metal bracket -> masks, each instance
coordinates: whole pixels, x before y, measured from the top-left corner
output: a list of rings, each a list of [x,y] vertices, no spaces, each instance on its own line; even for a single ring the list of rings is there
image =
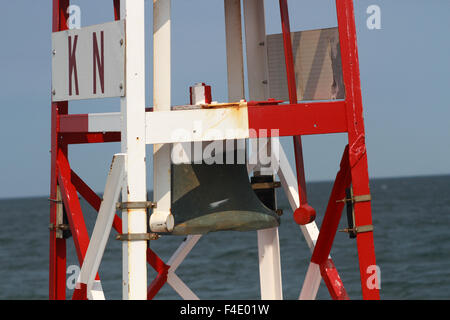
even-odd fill
[[[70,230],[70,226],[67,224],[58,224],[56,225],[52,223],[50,223],[48,228],[53,231],[56,230],[60,230],[64,231],[66,230]]]
[[[154,233],[135,233],[131,234],[119,234],[116,236],[116,240],[125,241],[141,241],[146,240],[144,241],[152,240],[156,240],[160,238],[160,236],[158,234]]]
[[[120,202],[116,204],[116,208],[120,210],[133,209],[141,209],[156,208],[157,206],[158,205],[154,202],[148,201],[143,201],[139,202]]]
[[[48,201],[56,203],[63,203],[63,201],[61,200],[56,199],[48,198]]]
[[[340,230],[338,231],[340,232],[344,232],[352,234],[357,234],[361,233],[372,232],[374,229],[373,225],[363,225],[365,226],[361,226],[352,228],[348,228]]]
[[[253,190],[268,189],[272,189],[281,187],[281,182],[277,181],[273,182],[260,182],[252,183],[251,185]]]
[[[359,202],[366,202],[371,201],[371,194],[355,196],[353,194],[353,190],[350,186],[350,188],[346,189],[346,198],[341,200],[337,200],[337,202],[344,202],[347,207],[347,216],[348,228],[343,229],[338,232],[345,232],[349,234],[350,239],[355,239],[358,233],[361,233],[373,231],[373,226],[371,225],[355,227],[355,213],[354,209],[355,209],[353,204]]]
[[[335,201],[338,202],[345,202],[345,203],[349,202],[353,203],[362,202],[367,202],[372,200],[370,194],[368,194],[366,195],[353,196],[350,198],[346,198],[339,200]]]

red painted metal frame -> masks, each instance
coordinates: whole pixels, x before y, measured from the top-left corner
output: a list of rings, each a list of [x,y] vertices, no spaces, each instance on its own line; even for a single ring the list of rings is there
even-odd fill
[[[270,101],[266,103],[253,105],[249,102],[248,115],[252,137],[258,137],[259,129],[266,129],[268,136],[294,136],[294,143],[300,200],[300,204],[307,204],[306,188],[301,141],[300,135],[323,134],[347,132],[349,143],[344,153],[321,228],[311,261],[319,265],[322,276],[333,299],[349,299],[332,260],[328,258],[342,212],[344,204],[335,201],[345,197],[345,190],[351,183],[354,196],[370,194],[365,139],[356,35],[353,4],[353,0],[336,0],[336,5],[340,40],[344,82],[346,91],[345,101],[312,102],[297,102],[287,1],[279,0],[284,42],[290,104],[282,105]],[[56,199],[59,185],[79,260],[81,266],[89,243],[89,239],[77,194],[78,191],[94,209],[99,210],[102,199],[70,168],[68,158],[68,144],[118,142],[122,139],[120,132],[88,132],[86,125],[71,127],[71,120],[78,118],[86,122],[86,115],[68,115],[68,101],[52,103],[51,122],[51,168],[50,199]],[[66,240],[56,238],[56,230],[50,230],[49,299],[66,299]],[[370,266],[376,265],[373,238],[373,232],[357,233],[357,247],[359,258],[362,291],[364,299],[379,299],[379,289],[366,286],[370,275],[366,272]],[[164,263],[149,247],[147,253],[147,261],[158,273],[148,289],[148,299],[152,299],[167,281],[167,274],[170,266]],[[52,32],[67,30],[67,24],[69,0],[53,0],[53,13]],[[372,224],[370,202],[356,202],[354,206],[356,227]],[[53,200],[50,205],[50,223],[56,224],[57,205]],[[81,287],[74,291],[73,299],[86,299],[86,287]],[[115,20],[120,20],[120,0],[113,0]],[[112,226],[120,233],[122,226],[121,219],[116,215]]]
[[[279,122],[278,128],[285,130],[287,124],[294,138],[294,146],[299,187],[300,203],[307,202],[304,175],[301,141],[300,137],[295,135],[319,133],[310,127],[324,129],[321,133],[348,132],[349,147],[345,149],[340,169],[335,182],[311,261],[320,266],[321,274],[333,299],[347,299],[348,297],[334,265],[332,261],[328,258],[344,205],[335,201],[345,198],[345,189],[352,184],[354,196],[370,194],[364,128],[357,45],[356,40],[356,29],[354,17],[353,0],[336,0],[336,4],[341,51],[344,83],[346,91],[346,98],[335,117],[331,118],[325,118],[331,116],[331,110],[320,112],[316,119],[301,117],[289,117],[286,112],[283,116],[278,114],[281,106],[273,106],[271,111],[256,110],[249,109],[249,122],[251,128],[264,127],[270,122],[269,127],[275,129],[274,122]],[[373,238],[373,232],[357,233],[357,247],[359,258],[362,293],[364,299],[379,299],[379,288],[369,288],[367,283],[369,275],[367,271],[370,266],[376,265]],[[297,104],[296,86],[287,0],[279,0],[282,26],[288,88],[291,108],[305,109],[308,104]],[[370,202],[358,202],[354,204],[355,216],[355,226],[372,225]],[[339,129],[331,130],[330,126],[338,124]],[[298,127],[306,124],[304,128],[300,134]],[[286,130],[278,135],[286,136]],[[317,104],[323,106],[329,106],[329,102],[323,105]],[[275,113],[280,117],[277,119]]]
[[[365,143],[365,136],[359,68],[358,54],[356,38],[356,30],[354,14],[353,0],[336,0],[337,17],[338,21],[343,73],[346,96],[349,149],[349,159],[351,170],[353,192],[354,196],[366,195],[370,194],[367,158]],[[357,233],[357,249],[359,258],[362,293],[364,299],[380,299],[379,288],[370,288],[367,283],[369,277],[368,268],[376,265],[375,251],[373,237],[373,232]],[[354,204],[355,216],[355,226],[372,225],[371,206],[370,202],[357,202]]]
[[[349,299],[341,280],[332,261],[328,258],[331,251],[332,246],[338,227],[341,216],[345,203],[337,201],[346,198],[346,189],[351,185],[351,179],[349,162],[348,157],[348,145],[343,154],[339,171],[336,177],[322,224],[320,228],[320,232],[310,261],[320,266],[321,274],[333,299]]]
[[[310,223],[315,219],[316,213],[314,209],[308,204],[306,186],[302,146],[301,135],[293,136],[297,174],[299,197],[300,202],[299,208],[294,211],[294,220],[299,224],[304,225]],[[284,51],[290,103],[297,103],[296,83],[294,65],[290,28],[289,14],[287,0],[279,0],[284,46]],[[333,268],[334,273],[324,272],[320,272],[332,297],[336,298],[335,292],[343,292],[343,295],[346,296],[345,290],[335,268]],[[317,128],[317,122],[305,121],[314,127]],[[302,118],[298,122],[303,123],[306,119]],[[305,105],[300,105],[296,108],[305,108]],[[330,121],[332,123],[336,123],[334,118]],[[334,265],[330,258],[330,265]],[[323,114],[330,116],[328,112]],[[315,250],[318,248],[316,242]],[[345,115],[343,111],[341,115]]]
[[[67,145],[74,144],[81,144],[98,143],[117,142],[121,142],[121,132],[104,132],[106,133],[98,132],[82,132],[80,133],[62,133],[59,135],[62,142]]]
[[[49,299],[66,299],[66,239],[56,238],[56,230],[50,230],[49,249]],[[59,115],[68,113],[68,102],[53,102],[51,105],[51,169],[50,192],[50,199],[57,199],[58,181],[57,155],[60,150],[67,154],[67,146],[59,141],[58,133],[59,129]],[[69,5],[69,0],[53,0],[52,27],[52,32],[57,32],[67,29],[67,22],[68,16],[67,9]],[[54,201],[50,201],[50,223],[56,226],[57,220],[57,205]]]
[[[267,129],[268,136],[289,136],[337,133],[347,132],[346,104],[344,101],[332,101],[328,102],[308,102],[293,104],[254,106],[248,106],[249,128],[253,129],[250,133],[252,138],[257,137],[261,129]]]

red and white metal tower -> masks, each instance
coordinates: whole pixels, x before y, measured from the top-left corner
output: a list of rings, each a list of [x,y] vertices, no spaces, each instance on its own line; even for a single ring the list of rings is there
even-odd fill
[[[265,139],[264,148],[271,150],[272,158],[279,164],[272,174],[278,176],[294,212],[293,217],[298,224],[312,252],[311,260],[299,299],[315,299],[322,278],[333,299],[348,299],[347,293],[330,256],[331,249],[344,206],[349,204],[353,212],[347,231],[356,238],[363,299],[379,299],[379,287],[369,285],[376,265],[374,247],[369,184],[353,0],[336,0],[338,28],[290,33],[287,0],[279,0],[283,34],[267,36],[265,30],[264,1],[258,0],[224,0],[227,54],[229,103],[211,104],[207,90],[202,99],[194,96],[190,107],[173,108],[171,102],[171,0],[153,0],[154,100],[152,109],[145,106],[145,75],[144,0],[113,0],[115,21],[74,30],[67,30],[69,0],[53,0],[51,149],[50,266],[49,299],[66,299],[66,240],[64,232],[71,231],[81,269],[80,276],[72,299],[105,299],[97,272],[112,226],[118,233],[118,239],[123,241],[123,299],[152,299],[164,284],[168,282],[184,299],[199,299],[174,272],[202,235],[190,233],[168,262],[163,262],[146,243],[173,230],[175,221],[171,209],[172,202],[171,151],[174,144],[215,140],[194,131],[199,122],[204,131],[213,128],[223,134],[221,139]],[[308,203],[304,171],[301,135],[348,133],[348,139],[320,230],[314,221],[316,212]],[[70,168],[68,146],[73,144],[121,142],[121,153],[114,155],[102,199]],[[280,252],[277,227],[258,230],[258,243],[261,299],[282,299]],[[68,101],[103,97],[121,97],[121,112],[97,114],[69,114]],[[147,198],[145,152],[146,143],[154,145],[153,158],[154,198],[151,203]],[[82,196],[99,214],[90,238],[86,228],[78,194]],[[296,167],[296,174],[291,168],[277,137],[293,136]],[[245,96],[241,8],[243,8],[249,96],[248,102],[244,100]],[[147,264],[157,271],[158,275],[147,288]],[[192,134],[186,137],[176,139],[172,133],[180,128]],[[323,58],[317,70],[317,58],[321,53]],[[280,102],[285,95],[290,100],[286,105]],[[248,170],[260,170],[259,163]],[[312,46],[317,51],[307,53]],[[118,209],[123,217],[115,214]]]

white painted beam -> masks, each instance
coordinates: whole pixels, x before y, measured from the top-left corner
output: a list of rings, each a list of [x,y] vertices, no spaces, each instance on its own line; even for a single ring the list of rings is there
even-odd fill
[[[183,299],[188,300],[199,300],[198,296],[180,279],[175,273],[171,272],[169,272],[167,276],[167,282]]]
[[[186,237],[186,238],[171,257],[168,262],[167,264],[170,266],[169,271],[174,272],[182,262],[197,243],[202,236],[203,235],[190,235]]]
[[[264,1],[258,0],[245,0],[243,3],[244,9],[247,62],[247,70],[249,93],[249,100],[267,100],[268,96],[267,71],[267,55],[265,45],[266,33],[265,24]],[[278,227],[266,230],[257,230],[261,296],[262,299],[283,299],[282,288]],[[263,151],[270,150],[270,140],[266,138],[263,144]],[[260,170],[261,165],[258,160],[257,166],[252,166],[255,175],[260,174]]]
[[[112,113],[96,113],[88,115],[88,132],[119,132],[121,127],[121,116],[120,112],[114,112]]]
[[[188,142],[249,138],[249,134],[248,111],[247,107],[231,107],[227,108],[201,109],[186,110],[149,112],[146,113],[147,132],[146,139],[146,144],[165,143]],[[164,195],[168,196],[163,190],[161,185],[159,185],[160,191],[158,195],[163,198]],[[163,208],[158,202],[158,208]],[[155,154],[158,158],[160,154]],[[159,146],[157,153],[161,148]],[[159,177],[159,169],[157,172]]]
[[[170,112],[171,104],[171,0],[153,0],[153,78],[154,115],[160,112]],[[154,182],[153,189],[154,202],[157,202],[157,208],[154,209],[149,221],[151,230],[155,232],[163,232],[172,231],[174,223],[173,217],[171,213],[171,176],[170,172],[171,168],[171,144],[153,144],[153,178]],[[158,134],[158,129],[152,123],[148,123],[148,134]],[[160,125],[166,126],[170,123],[166,120],[161,119]]]
[[[126,162],[126,154],[115,154],[113,158],[106,182],[103,198],[101,204],[93,231],[80,273],[79,282],[87,284],[87,293],[88,299],[92,300],[105,299],[99,282],[95,280],[111,230],[116,210],[116,204],[118,201],[124,177],[124,170]]]
[[[241,0],[224,0],[225,16],[226,40],[227,66],[228,90],[228,98],[230,102],[239,101],[245,98],[244,68],[243,55],[242,33],[241,14]]]
[[[121,133],[121,146],[122,152],[128,155],[126,169],[127,174],[122,189],[122,202],[138,202],[147,200],[146,176],[145,111],[145,15],[144,0],[121,0],[121,18],[126,20],[126,72],[125,76],[126,82],[126,96],[121,99],[122,128]],[[123,298],[145,300],[147,296],[147,263],[146,259],[147,241],[142,240],[138,241],[124,241],[122,246],[123,250]],[[146,209],[142,209],[127,209],[122,211],[122,227],[123,233],[147,233],[147,216]]]

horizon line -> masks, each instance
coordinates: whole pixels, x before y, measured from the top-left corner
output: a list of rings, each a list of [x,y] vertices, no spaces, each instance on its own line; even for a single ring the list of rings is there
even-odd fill
[[[433,177],[450,176],[450,173],[445,173],[443,174],[422,174],[411,176],[413,175],[403,176],[387,176],[369,177],[369,183],[371,180],[392,179],[401,179],[418,178]],[[0,201],[5,200],[23,199],[48,197],[50,195],[48,194],[45,194],[41,195],[36,195],[22,196],[0,197]],[[310,183],[319,183],[332,182],[335,180],[331,179],[326,180],[322,180],[318,179],[320,180],[312,180],[307,182],[307,184]],[[147,192],[153,192],[153,189],[148,189]],[[103,190],[102,192],[94,192],[98,194],[103,194]]]

